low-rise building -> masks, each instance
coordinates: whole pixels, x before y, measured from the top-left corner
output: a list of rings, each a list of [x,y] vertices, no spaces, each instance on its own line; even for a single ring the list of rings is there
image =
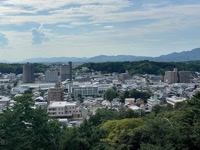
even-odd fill
[[[170,97],[166,98],[167,103],[172,105],[173,107],[178,103],[182,102],[186,100],[186,98],[173,96],[174,97]]]
[[[2,113],[2,111],[10,106],[10,101],[12,100],[8,97],[2,96],[0,96],[0,113]]]
[[[125,98],[125,104],[135,104],[135,98]]]
[[[160,100],[158,100],[157,95],[158,94],[154,93],[154,96],[150,97],[147,101],[147,104],[150,110],[156,105],[159,105],[160,104]]]
[[[95,85],[89,84],[91,85],[87,85],[73,86],[72,85],[71,90],[74,97],[78,97],[78,95],[80,95],[84,97],[89,96],[97,96],[98,94],[98,87]]]
[[[75,102],[59,101],[54,101],[50,102],[50,103],[47,108],[48,113],[50,117],[61,118],[81,118],[81,111],[77,105],[77,103]]]

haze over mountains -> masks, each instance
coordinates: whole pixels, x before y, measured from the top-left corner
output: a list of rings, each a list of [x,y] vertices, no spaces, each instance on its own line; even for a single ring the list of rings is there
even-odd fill
[[[162,55],[158,57],[148,57],[142,56],[124,55],[119,55],[113,56],[101,55],[93,57],[88,58],[84,57],[83,58],[73,57],[61,57],[43,58],[33,58],[27,59],[19,63],[27,62],[30,62],[35,63],[33,62],[43,63],[47,63],[66,62],[70,61],[75,62],[83,62],[81,63],[88,62],[96,62],[119,61],[135,61],[148,60],[152,61],[169,62],[178,62],[189,61],[193,61],[200,60],[200,48],[197,48],[190,51],[185,51],[177,53],[177,52],[166,55]],[[5,62],[4,60],[3,62]]]

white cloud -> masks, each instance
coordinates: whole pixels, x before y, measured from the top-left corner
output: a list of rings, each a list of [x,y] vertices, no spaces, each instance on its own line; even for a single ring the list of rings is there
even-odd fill
[[[43,26],[42,22],[40,26],[37,30],[37,28],[34,28],[30,31],[32,31],[32,45],[39,45],[46,41],[49,41],[49,39],[44,33],[42,30]]]
[[[104,29],[113,29],[115,27],[113,26],[104,26]]]
[[[22,7],[23,6],[30,7],[37,10],[46,10],[59,8],[63,6],[76,4],[79,5],[97,4],[104,5],[110,4],[111,5],[115,4],[116,5],[128,5],[131,3],[127,0],[58,0],[50,0],[46,1],[36,0],[17,0],[5,0],[5,1],[1,3],[5,4],[9,4]]]
[[[51,55],[66,55],[66,48],[74,57],[77,53],[78,49],[84,49],[83,53],[80,51],[79,55],[88,55],[84,52],[88,52],[91,50],[93,54],[106,48],[115,49],[133,49],[134,44],[136,48],[147,46],[142,42],[154,45],[162,40],[162,36],[167,34],[170,32],[175,34],[179,31],[191,30],[195,27],[200,26],[200,5],[171,5],[169,1],[154,3],[148,3],[138,6],[129,0],[5,0],[0,2],[0,20],[1,32],[3,32],[3,36],[0,35],[0,38],[9,39],[9,45],[11,45],[13,50],[18,49],[19,55],[20,58],[20,51],[27,52],[24,57],[33,55],[34,56],[45,55],[49,50]],[[41,26],[36,28],[33,26],[28,29],[19,32],[19,27],[21,30],[26,22],[37,24],[42,22]],[[18,25],[15,31],[15,26],[10,29],[10,25]],[[155,34],[159,35],[159,39],[155,36]],[[49,40],[50,38],[52,42],[44,42]],[[48,29],[44,29],[43,26],[48,27]],[[70,31],[68,36],[66,30]],[[153,36],[152,40],[147,38]],[[59,53],[54,51],[60,49]],[[6,31],[3,30],[6,24]],[[181,40],[179,41],[183,43],[185,41]],[[71,51],[69,50],[76,50],[76,52]]]

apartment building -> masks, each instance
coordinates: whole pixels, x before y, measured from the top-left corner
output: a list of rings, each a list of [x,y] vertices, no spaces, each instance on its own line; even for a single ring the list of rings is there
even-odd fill
[[[179,71],[178,74],[179,79],[179,83],[190,83],[191,77],[191,72],[189,71]]]
[[[58,81],[58,71],[54,69],[49,69],[45,71],[45,82],[50,83]]]
[[[63,88],[62,88],[60,83],[58,81],[55,85],[55,87],[52,87],[48,89],[48,99],[47,97],[48,101],[48,102],[53,101],[63,101],[64,99],[64,92]]]
[[[30,63],[27,63],[23,65],[23,83],[33,83],[34,81],[34,65]]]
[[[174,69],[174,71],[166,71],[165,73],[164,82],[172,84],[170,83],[190,83],[191,76],[191,72],[189,71],[177,71],[177,69]]]
[[[178,74],[177,69],[174,69],[174,71],[166,71],[165,73],[164,80],[165,82],[170,84],[175,83],[179,82],[178,81]]]
[[[60,78],[61,82],[67,80],[67,79],[71,81],[72,79],[72,62],[68,62],[68,65],[66,64],[61,65],[60,68]]]

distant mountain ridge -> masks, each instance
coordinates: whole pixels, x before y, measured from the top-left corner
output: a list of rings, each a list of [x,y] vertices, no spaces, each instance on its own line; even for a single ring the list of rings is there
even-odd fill
[[[32,63],[36,62],[41,63],[47,63],[66,62],[70,61],[75,62],[83,62],[81,63],[88,62],[102,62],[113,61],[111,62],[118,61],[139,61],[146,60],[164,62],[176,62],[193,61],[200,60],[200,48],[196,48],[190,51],[185,51],[177,53],[177,52],[166,55],[162,55],[158,57],[148,57],[142,56],[124,55],[119,55],[113,56],[101,55],[93,57],[88,58],[84,57],[83,58],[73,57],[61,57],[43,58],[33,58],[22,61],[22,63],[26,62],[30,62]]]
[[[197,49],[194,49],[190,51],[185,51],[178,53],[177,52],[166,55],[162,55],[158,57],[156,57],[152,60],[156,61],[158,61],[171,62],[169,61],[175,62],[190,61],[195,61],[200,60],[200,48],[195,48]]]

